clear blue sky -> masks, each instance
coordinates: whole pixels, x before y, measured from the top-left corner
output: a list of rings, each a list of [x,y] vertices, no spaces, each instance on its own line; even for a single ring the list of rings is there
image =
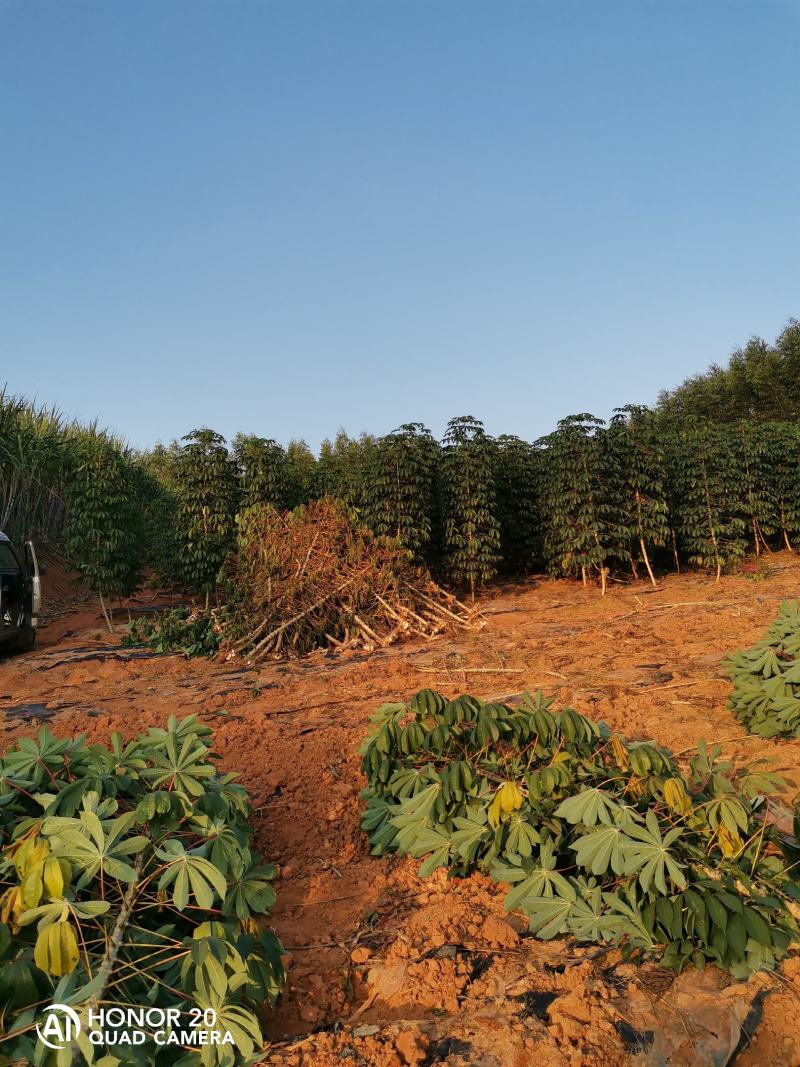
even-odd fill
[[[659,389],[722,359],[754,333],[773,339],[789,316],[800,316],[800,0],[761,2],[520,2],[456,0],[216,0],[0,0],[0,383],[85,418],[97,416],[139,446],[173,438],[199,425],[317,443],[337,430],[387,432],[403,421],[422,420],[438,434],[452,415],[471,413],[491,431],[536,438],[567,414],[589,410],[605,418],[616,404],[654,401]]]

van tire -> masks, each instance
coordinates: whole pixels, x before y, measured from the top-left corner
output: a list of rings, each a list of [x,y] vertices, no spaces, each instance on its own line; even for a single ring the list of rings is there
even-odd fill
[[[36,642],[37,630],[32,626],[26,623],[22,629],[19,637],[14,643],[12,647],[16,650],[22,652],[29,652],[34,650]]]

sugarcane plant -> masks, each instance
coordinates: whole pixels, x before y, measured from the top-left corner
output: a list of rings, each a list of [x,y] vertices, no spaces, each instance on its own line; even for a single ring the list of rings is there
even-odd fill
[[[0,389],[0,529],[19,542],[33,537],[40,546],[59,546],[62,537],[69,463],[69,449],[67,445],[67,424],[56,410],[34,406]]]
[[[226,1067],[255,1062],[263,1041],[258,1015],[264,1003],[274,1004],[284,981],[280,942],[264,922],[276,898],[271,884],[275,871],[253,849],[248,797],[233,775],[219,772],[211,747],[211,731],[191,716],[125,742],[115,734],[109,747],[87,744],[84,738],[57,739],[44,727],[37,740],[22,739],[0,759],[0,1062],[65,1067],[77,1062],[109,1066],[147,1063],[156,1067]],[[52,1003],[68,1006],[83,1024],[78,1038],[53,1054],[35,1035],[42,1008]],[[90,1013],[140,1009],[141,1043],[95,1041]]]
[[[476,589],[496,575],[500,556],[500,528],[496,516],[496,493],[494,481],[494,444],[486,434],[482,423],[469,415],[450,420],[443,441],[441,468],[441,502],[443,526],[443,571],[453,583],[468,587],[474,603]]]
[[[395,852],[422,860],[421,878],[442,867],[462,876],[478,868],[509,887],[504,907],[525,914],[532,932],[544,939],[570,935],[581,941],[620,944],[626,953],[653,954],[674,968],[713,962],[739,977],[776,965],[800,934],[792,908],[800,893],[794,871],[796,843],[783,842],[768,818],[769,796],[786,783],[755,765],[735,769],[702,741],[685,774],[668,751],[652,742],[632,742],[568,708],[555,712],[552,698],[526,694],[515,704],[486,703],[466,694],[450,700],[433,690],[422,690],[408,702],[380,706],[360,751],[367,783],[362,824],[375,855]]]

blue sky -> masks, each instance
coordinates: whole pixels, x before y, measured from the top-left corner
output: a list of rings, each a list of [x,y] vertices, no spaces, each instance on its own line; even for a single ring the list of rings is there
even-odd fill
[[[403,421],[421,420],[438,435],[451,415],[482,417],[489,431],[537,438],[567,414],[588,410],[606,418],[616,404],[646,402],[758,333],[772,340],[790,316],[800,316],[800,62],[800,2],[516,2],[512,0],[261,0],[0,0],[0,383],[83,418],[98,418],[142,447],[200,426],[318,442],[337,430],[387,432]]]

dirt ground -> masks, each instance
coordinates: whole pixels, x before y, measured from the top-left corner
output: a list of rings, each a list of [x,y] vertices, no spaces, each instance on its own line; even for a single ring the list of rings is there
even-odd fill
[[[800,1036],[795,1022],[800,991],[800,957],[787,960],[780,974],[734,983],[713,968],[676,977],[651,964],[638,969],[621,961],[618,951],[525,937],[523,921],[502,911],[503,890],[481,875],[448,882],[441,871],[423,882],[413,860],[371,858],[359,828],[361,779],[356,752],[372,710],[382,702],[407,698],[424,686],[496,700],[537,687],[634,739],[651,738],[684,755],[702,738],[723,742],[726,755],[739,762],[764,757],[789,780],[788,800],[800,789],[800,744],[748,737],[725,706],[728,685],[719,670],[723,655],[760,637],[782,598],[800,596],[800,560],[785,553],[770,556],[765,566],[715,582],[703,574],[668,575],[655,591],[646,583],[612,584],[606,598],[577,584],[536,579],[495,587],[480,602],[487,626],[479,633],[397,645],[371,654],[317,654],[305,660],[247,669],[243,664],[137,654],[116,648],[93,604],[77,598],[54,614],[34,654],[0,658],[0,751],[47,721],[54,733],[105,741],[115,729],[127,736],[176,714],[195,713],[212,727],[224,767],[238,772],[254,799],[259,848],[280,867],[274,925],[286,948],[289,979],[281,1004],[265,1021],[271,1045],[264,1063],[294,1067],[447,1065],[526,1066],[666,1064],[800,1065]]]

